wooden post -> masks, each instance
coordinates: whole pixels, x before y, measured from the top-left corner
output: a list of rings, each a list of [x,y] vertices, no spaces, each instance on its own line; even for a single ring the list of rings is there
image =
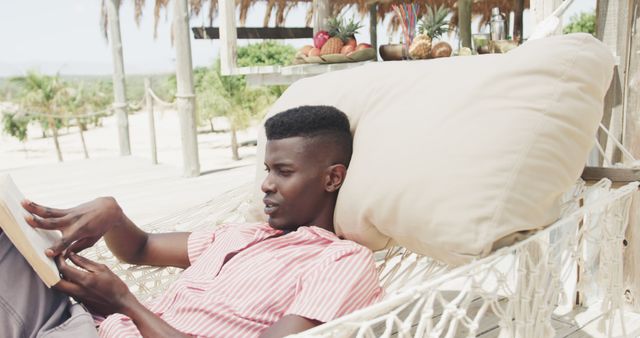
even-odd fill
[[[470,0],[458,0],[458,25],[460,33],[460,38],[461,46],[471,48],[471,39],[472,1]]]
[[[610,133],[619,141],[623,140],[624,120],[624,115],[622,107],[622,103],[624,95],[623,91],[624,67],[624,60],[626,53],[625,49],[626,45],[626,30],[627,6],[620,0],[600,0],[597,5],[597,13],[596,36],[606,44],[614,55],[617,61],[613,76],[613,80],[605,98],[605,104],[603,120],[603,124],[608,128]],[[601,144],[605,150],[605,155],[614,163],[623,161],[621,154],[613,142],[609,140],[606,136],[600,135]]]
[[[369,5],[369,13],[370,23],[369,27],[370,33],[370,43],[372,47],[376,53],[376,61],[377,59],[377,53],[378,49],[377,40],[377,24],[378,20],[377,9],[377,2],[373,2],[373,3]]]
[[[637,28],[634,30],[637,26],[640,19],[640,0],[629,0],[629,14],[627,27],[628,35],[626,59],[626,69],[623,89],[626,94],[623,101],[623,105],[626,118],[624,138],[623,143],[631,152],[636,158],[640,158],[640,141],[638,138],[640,131],[640,54],[636,51],[640,51],[640,33]]]
[[[83,150],[84,156],[85,159],[89,159],[89,156],[85,140],[84,136],[84,132],[85,124],[81,122],[81,120],[76,118],[76,121],[78,125],[79,133]]]
[[[330,0],[313,0],[313,29],[314,35],[319,31],[323,30],[327,30],[327,18],[331,17]]]
[[[623,78],[622,89],[624,93],[623,102],[623,110],[626,122],[624,131],[623,144],[636,159],[640,158],[640,142],[638,138],[640,134],[640,56],[637,52],[640,47],[640,31],[632,29],[637,25],[640,18],[640,0],[628,0],[626,10],[628,16],[625,24],[627,33],[626,38],[626,52],[624,56],[625,62],[620,64],[624,67],[625,74]],[[634,193],[630,214],[630,219],[625,236],[627,245],[624,255],[624,277],[625,298],[633,311],[640,312],[640,193]]]
[[[125,89],[125,83],[123,57],[122,45],[119,21],[119,0],[106,0],[109,31],[109,39],[112,49],[112,55],[114,67],[113,79],[114,99],[113,107],[117,119],[118,129],[120,155],[125,156],[131,155],[129,135],[129,130]]]
[[[533,28],[539,23],[552,14],[555,9],[556,9],[562,4],[563,0],[530,0],[530,11],[533,17]],[[562,32],[562,25],[561,22],[555,34],[560,35]]]
[[[152,164],[158,164],[157,156],[156,135],[154,115],[154,104],[153,99],[150,93],[151,89],[151,81],[148,77],[144,79],[145,95],[145,99],[146,107],[148,114],[148,119],[150,139],[151,156]]]
[[[55,119],[49,115],[48,119],[49,125],[52,132],[52,136],[54,143],[56,151],[57,158],[59,162],[63,162],[63,158],[58,138],[58,130],[57,128]]]
[[[183,159],[183,175],[186,177],[192,177],[200,175],[200,168],[198,151],[197,134],[195,111],[195,100],[193,80],[190,38],[188,7],[187,0],[175,0],[174,19],[173,23],[176,51],[176,69],[177,91],[176,98],[181,131]]]
[[[518,43],[523,43],[523,18],[524,6],[525,0],[515,0],[514,15],[514,21],[513,40],[518,41]]]
[[[220,35],[220,51],[221,73],[223,75],[231,75],[233,69],[235,69],[237,65],[237,38],[235,4],[234,0],[218,0],[219,9],[220,27],[219,31]]]

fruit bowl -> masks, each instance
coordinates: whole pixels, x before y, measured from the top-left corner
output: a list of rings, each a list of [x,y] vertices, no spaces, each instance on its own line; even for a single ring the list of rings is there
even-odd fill
[[[363,49],[347,54],[349,55],[339,54],[327,54],[319,56],[301,56],[300,58],[306,63],[318,63],[322,64],[335,63],[358,62],[370,60],[375,59],[376,55],[374,48],[363,48]]]
[[[393,61],[407,59],[408,57],[405,50],[404,45],[400,44],[388,44],[386,45],[381,45],[379,48],[381,58],[385,61]]]

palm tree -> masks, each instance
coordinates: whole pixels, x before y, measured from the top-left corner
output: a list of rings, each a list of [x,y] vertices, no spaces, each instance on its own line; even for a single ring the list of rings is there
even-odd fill
[[[62,112],[60,104],[62,103],[65,86],[58,75],[52,76],[42,75],[31,71],[24,77],[20,77],[11,79],[14,83],[18,84],[21,88],[20,100],[23,110],[27,110],[42,114],[52,132],[58,161],[62,162],[63,160],[58,138],[58,129],[62,123],[59,117]]]
[[[104,104],[104,100],[100,100],[100,96],[105,94],[95,90],[95,88],[89,88],[81,83],[76,85],[67,87],[62,94],[61,105],[71,116],[75,117],[78,128],[85,159],[89,158],[88,152],[84,136],[84,132],[87,128],[88,117],[84,116],[88,113],[94,113],[107,107],[108,103]]]
[[[275,97],[267,87],[258,87],[254,88],[247,86],[245,78],[241,76],[222,76],[220,66],[219,60],[213,68],[212,76],[207,79],[207,92],[202,94],[208,98],[204,100],[211,109],[217,111],[219,115],[224,115],[229,119],[231,132],[231,144],[232,156],[235,161],[240,159],[238,151],[239,145],[237,139],[237,131],[244,129],[249,125],[250,121],[261,115],[264,110],[274,101]]]

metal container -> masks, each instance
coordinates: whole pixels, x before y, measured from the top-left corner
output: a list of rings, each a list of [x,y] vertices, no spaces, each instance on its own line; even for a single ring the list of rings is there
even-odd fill
[[[500,40],[504,40],[506,37],[505,25],[505,21],[498,7],[494,7],[492,10],[490,24],[491,40],[496,41]]]
[[[407,52],[403,44],[388,44],[386,45],[382,45],[379,47],[379,51],[381,58],[385,61],[392,61],[399,60],[408,59]]]

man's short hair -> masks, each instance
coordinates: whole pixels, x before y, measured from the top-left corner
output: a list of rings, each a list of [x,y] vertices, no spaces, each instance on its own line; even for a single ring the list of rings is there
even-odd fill
[[[266,121],[265,125],[267,140],[276,140],[293,137],[316,138],[331,142],[335,148],[338,163],[348,166],[352,152],[352,139],[349,121],[345,113],[334,107],[330,106],[300,106],[300,107],[289,109],[273,116]]]

